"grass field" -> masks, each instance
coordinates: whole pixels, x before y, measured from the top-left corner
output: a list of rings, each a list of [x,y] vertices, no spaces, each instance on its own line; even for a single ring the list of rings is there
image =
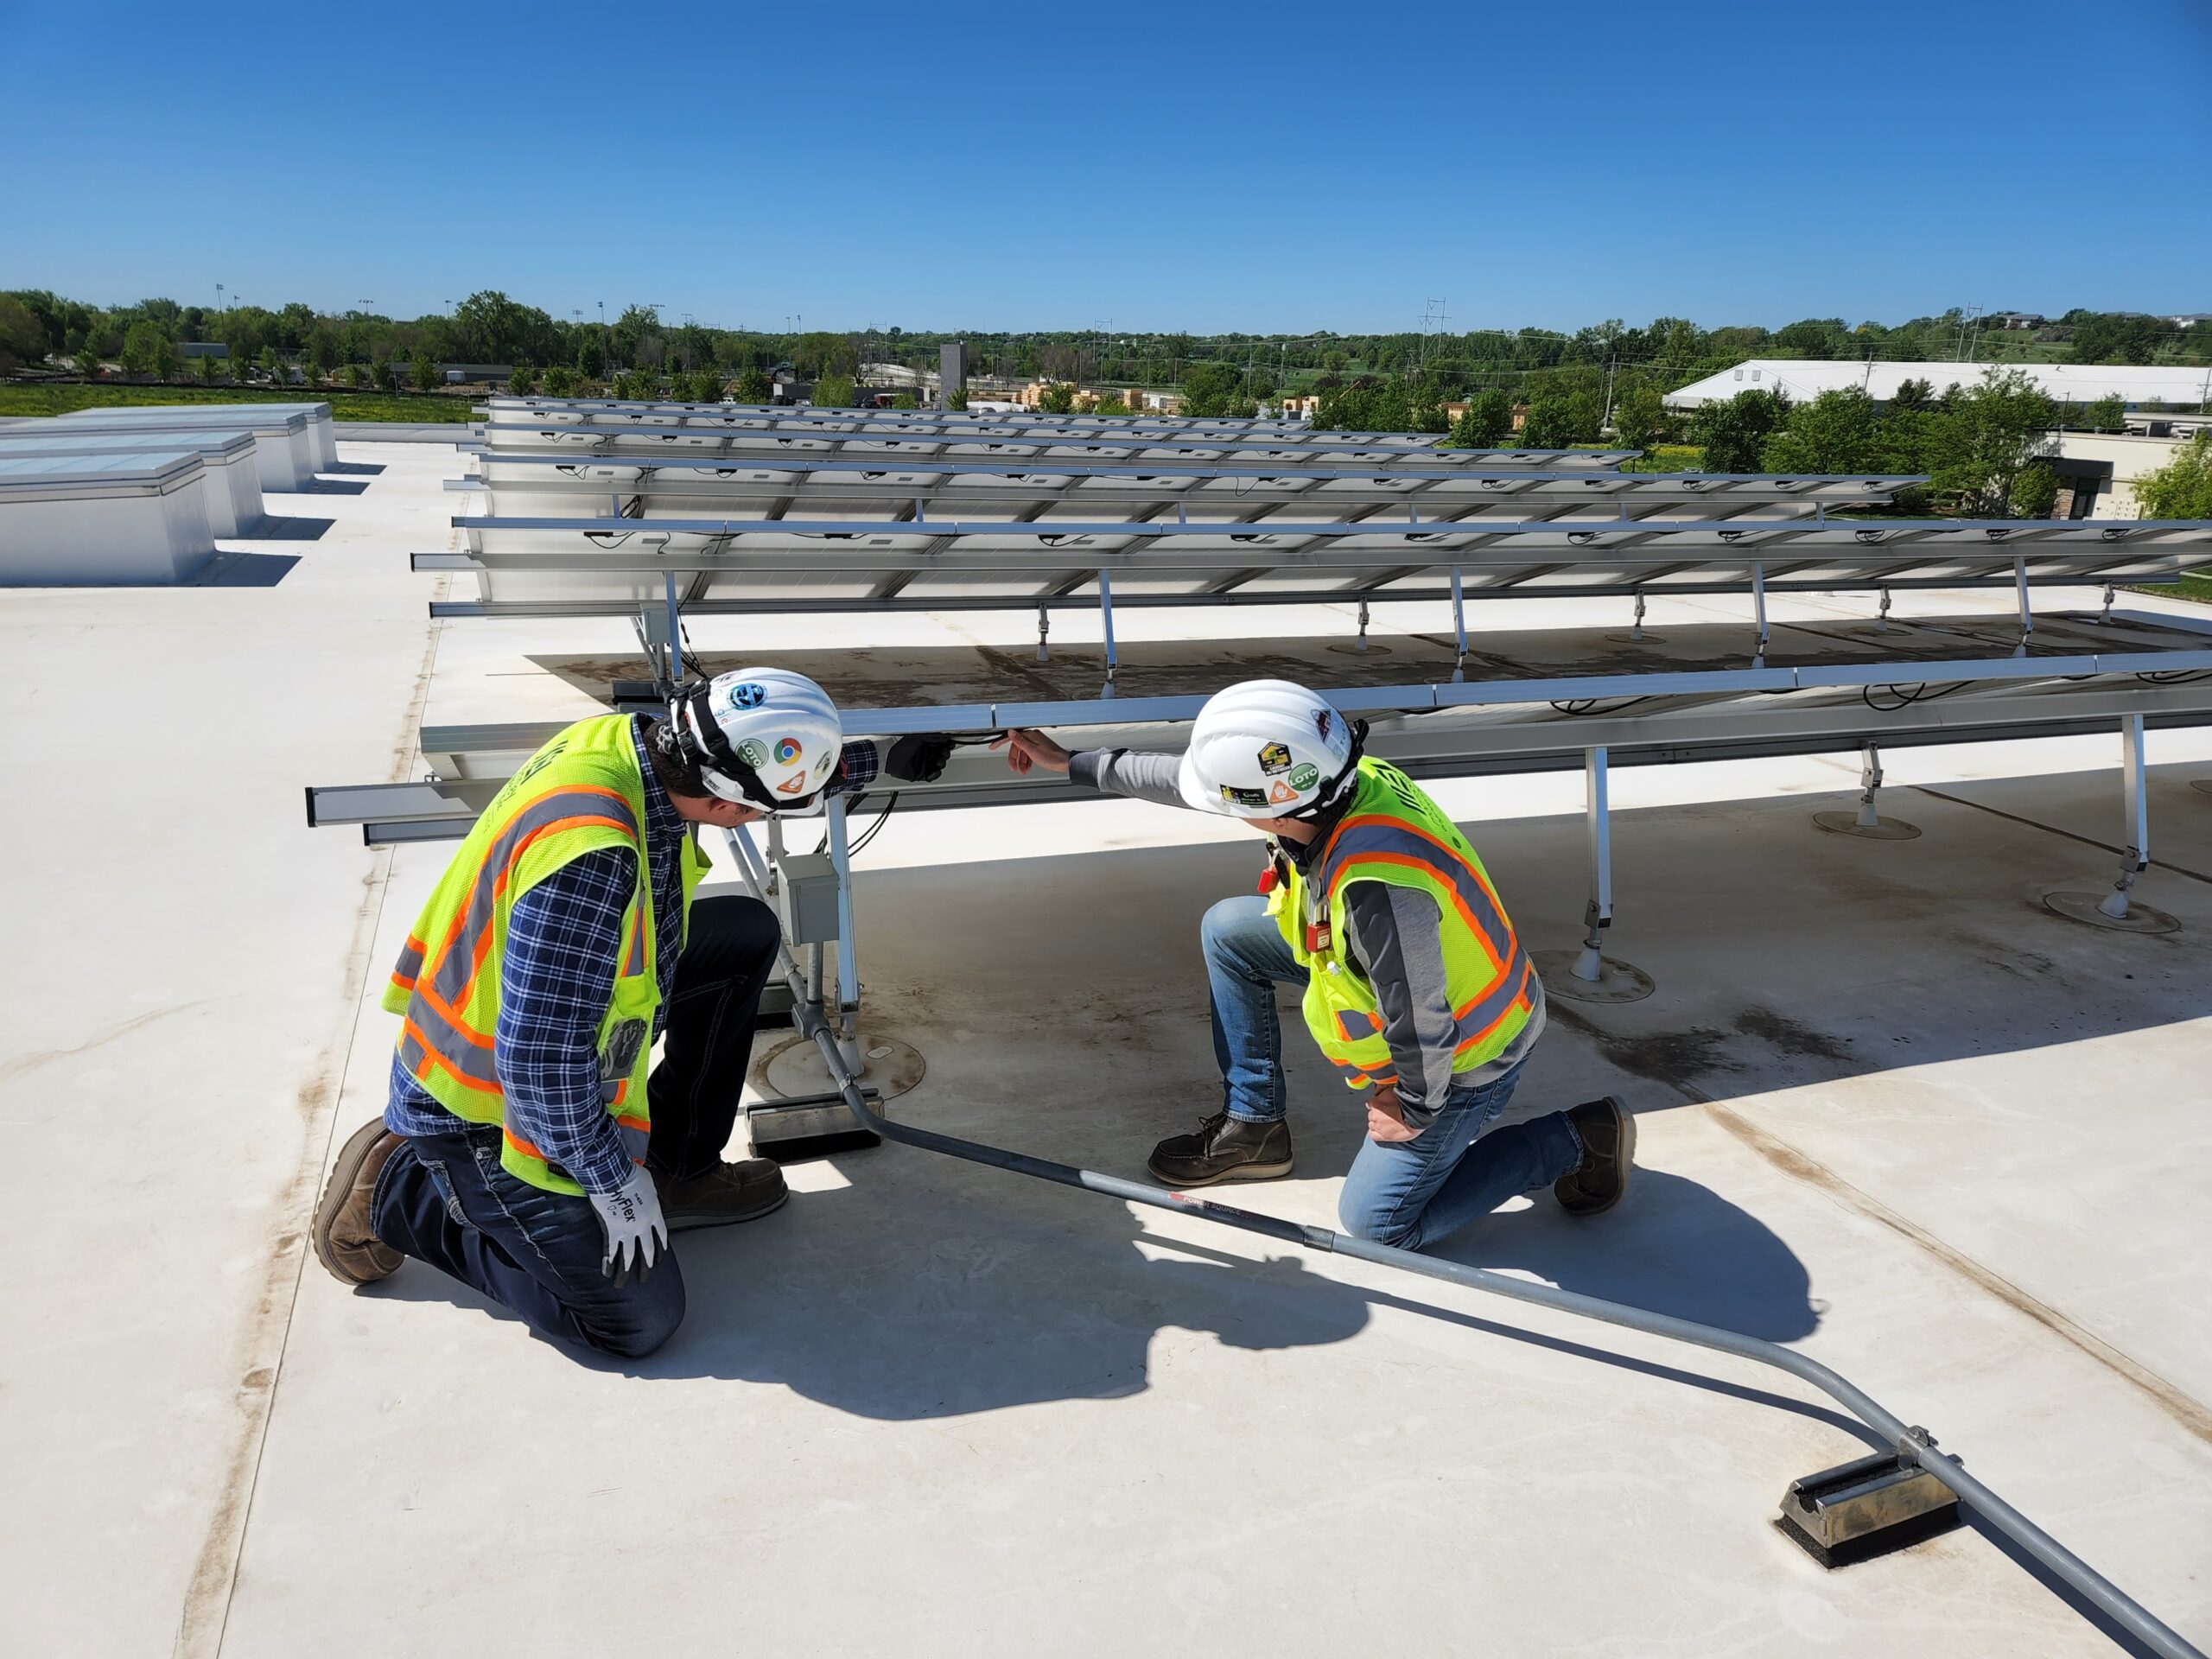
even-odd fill
[[[359,391],[343,388],[319,389],[276,387],[221,388],[155,385],[134,385],[68,384],[0,385],[0,417],[54,416],[91,407],[206,404],[233,403],[327,402],[336,421],[431,423],[469,422],[473,400],[481,390],[465,394]]]

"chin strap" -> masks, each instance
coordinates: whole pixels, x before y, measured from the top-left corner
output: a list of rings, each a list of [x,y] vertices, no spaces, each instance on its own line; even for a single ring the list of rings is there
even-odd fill
[[[1345,764],[1307,806],[1294,813],[1285,815],[1293,821],[1308,821],[1331,809],[1339,798],[1347,785],[1355,779],[1369,732],[1369,722],[1363,719],[1354,719],[1349,723],[1352,739],[1351,750]]]

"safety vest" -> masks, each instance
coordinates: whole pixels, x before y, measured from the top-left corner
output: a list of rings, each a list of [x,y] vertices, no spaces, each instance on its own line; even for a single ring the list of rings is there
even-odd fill
[[[575,1194],[583,1189],[505,1122],[505,1092],[494,1058],[504,953],[512,906],[532,887],[579,856],[599,849],[621,846],[634,855],[638,883],[623,915],[624,950],[598,1036],[601,1096],[633,1161],[643,1162],[651,1124],[646,1084],[654,1018],[660,1000],[643,778],[629,715],[612,715],[581,721],[550,740],[504,785],[475,823],[418,917],[381,1001],[385,1010],[403,1016],[397,1053],[409,1073],[446,1109],[467,1122],[503,1125],[502,1165],[516,1176],[544,1190]],[[684,918],[706,861],[688,836],[682,856]]]
[[[1346,889],[1357,881],[1377,881],[1423,892],[1435,900],[1440,918],[1441,956],[1459,1033],[1452,1071],[1471,1071],[1503,1052],[1532,1017],[1536,982],[1530,963],[1472,847],[1442,811],[1398,769],[1372,758],[1361,760],[1352,802],[1302,876],[1287,857],[1274,861],[1280,882],[1269,894],[1269,910],[1309,979],[1301,1007],[1315,1042],[1356,1090],[1398,1081],[1375,990],[1354,960],[1345,927]]]

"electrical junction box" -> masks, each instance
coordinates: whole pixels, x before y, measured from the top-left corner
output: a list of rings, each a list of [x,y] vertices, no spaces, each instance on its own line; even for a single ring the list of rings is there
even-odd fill
[[[828,855],[787,854],[778,862],[777,907],[786,942],[792,946],[832,942],[837,938],[839,886],[836,867]]]

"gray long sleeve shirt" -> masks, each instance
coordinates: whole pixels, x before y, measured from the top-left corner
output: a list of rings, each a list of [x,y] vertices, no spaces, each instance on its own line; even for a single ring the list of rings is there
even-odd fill
[[[1541,987],[1534,984],[1532,1018],[1508,1049],[1484,1066],[1453,1077],[1452,1065],[1459,1037],[1443,963],[1440,912],[1427,894],[1382,881],[1353,881],[1344,893],[1346,931],[1354,965],[1373,988],[1398,1076],[1397,1091],[1406,1124],[1417,1129],[1427,1127],[1455,1080],[1464,1087],[1488,1081],[1522,1061],[1544,1027],[1546,1013]],[[1107,792],[1177,807],[1185,806],[1177,786],[1178,759],[1172,755],[1121,750],[1094,750],[1076,753],[1069,768],[1072,781]],[[1304,873],[1318,842],[1303,847],[1284,842],[1281,849]]]

